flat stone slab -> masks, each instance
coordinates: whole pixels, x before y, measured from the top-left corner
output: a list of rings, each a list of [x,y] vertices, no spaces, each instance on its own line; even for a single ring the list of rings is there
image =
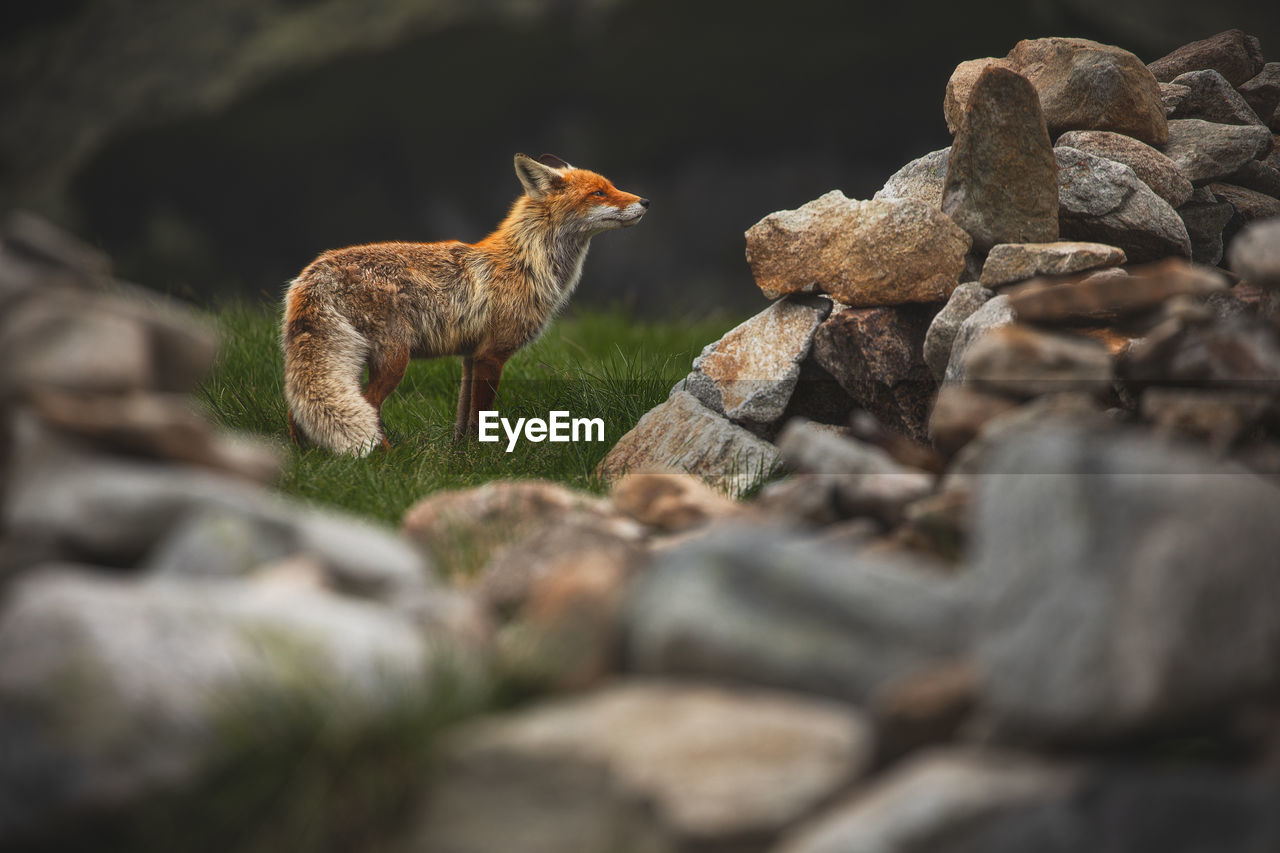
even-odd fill
[[[1066,241],[1047,243],[1019,243],[1001,244],[992,248],[983,267],[980,282],[984,287],[994,288],[1042,275],[1062,275],[1103,267],[1117,266],[1126,262],[1125,253],[1119,248],[1101,243]]]

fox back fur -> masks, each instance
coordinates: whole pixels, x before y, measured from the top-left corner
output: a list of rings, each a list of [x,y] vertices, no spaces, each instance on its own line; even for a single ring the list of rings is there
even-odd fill
[[[504,363],[517,350],[536,338],[577,287],[591,236],[639,222],[649,205],[648,200],[619,190],[600,174],[573,167],[549,154],[536,160],[517,153],[514,167],[525,191],[496,230],[480,242],[380,243],[323,252],[290,284],[285,299],[282,339],[286,398],[290,409],[290,431],[296,441],[299,432],[334,453],[364,455],[386,441],[381,418],[381,404],[399,383],[411,358],[463,355],[463,377],[454,437],[476,431],[479,411],[491,408]],[[360,380],[367,365],[370,379],[362,392]]]

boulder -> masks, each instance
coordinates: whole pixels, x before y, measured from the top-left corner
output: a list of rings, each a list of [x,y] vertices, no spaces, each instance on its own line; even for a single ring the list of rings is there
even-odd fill
[[[916,439],[922,439],[935,384],[923,359],[923,343],[934,310],[929,305],[878,308],[848,308],[833,314],[818,329],[813,338],[813,356],[816,362],[836,379],[853,400],[889,428]]]
[[[1012,243],[996,245],[991,250],[983,267],[980,282],[986,288],[997,289],[1005,285],[1044,275],[1063,275],[1101,267],[1111,267],[1126,263],[1125,253],[1117,247],[1096,243],[1060,241],[1048,243]]]
[[[732,496],[740,496],[771,473],[779,462],[777,450],[770,444],[705,407],[688,392],[677,390],[662,404],[646,413],[631,431],[625,434],[599,464],[597,473],[604,482],[612,482],[626,473],[659,470],[680,470],[694,475],[713,487]]]
[[[639,473],[626,475],[615,482],[610,492],[610,500],[618,511],[640,523],[667,532],[678,532],[702,526],[710,521],[732,517],[742,513],[742,506],[711,489],[699,479],[688,474],[673,471],[664,473]]]
[[[963,367],[965,355],[974,342],[994,329],[1013,323],[1015,318],[1007,296],[999,295],[987,301],[963,321],[956,332],[947,364],[945,375],[945,382],[959,382],[964,378]]]
[[[1055,161],[1036,91],[1018,72],[994,65],[983,70],[976,81],[950,152],[941,208],[973,238],[973,248],[984,252],[999,243],[1052,241],[1058,237],[1058,198]]]
[[[1159,86],[1161,93],[1162,102],[1164,106],[1166,117],[1171,116],[1191,93],[1190,87],[1170,83],[1160,82]]]
[[[1242,699],[1276,689],[1280,671],[1280,576],[1270,569],[1280,545],[1280,487],[1206,456],[1155,444],[1146,437],[1067,427],[1045,427],[1008,438],[991,458],[979,490],[971,580],[982,604],[976,656],[982,679],[982,705],[1000,736],[1046,742],[1087,741],[1132,735],[1219,711]]]
[[[973,88],[978,78],[986,68],[993,66],[1012,68],[1012,63],[1003,58],[989,57],[962,62],[956,67],[947,83],[944,99],[944,116],[949,132],[953,135],[957,133],[961,125],[964,112],[969,103]]]
[[[1136,268],[1130,273],[1106,271],[1040,287],[1030,287],[1008,294],[1009,305],[1019,322],[1046,325],[1070,324],[1085,321],[1111,321],[1153,308],[1176,296],[1188,296],[1201,299],[1228,290],[1225,277],[1211,269],[1194,266],[1178,259],[1168,260]]]
[[[1172,160],[1180,172],[1195,185],[1202,185],[1223,179],[1235,173],[1246,163],[1268,150],[1272,143],[1272,133],[1265,127],[1225,125],[1196,119],[1178,119],[1169,122],[1169,139],[1160,150]]]
[[[1280,62],[1271,62],[1265,64],[1258,74],[1238,86],[1239,93],[1264,123],[1269,123],[1280,107]]]
[[[443,739],[432,788],[416,813],[412,849],[609,853],[620,850],[675,851],[726,849],[763,849],[778,831],[807,815],[866,769],[871,754],[869,726],[855,710],[832,702],[765,691],[633,680],[574,698],[556,700],[466,724]]]
[[[1193,191],[1192,185],[1178,170],[1174,162],[1151,146],[1125,135],[1106,131],[1071,131],[1058,137],[1056,145],[1072,148],[1129,166],[1142,181],[1174,208],[1180,207],[1190,199]]]
[[[995,328],[974,342],[965,353],[962,368],[965,381],[974,385],[980,390],[1004,394],[1017,399],[1064,392],[1082,392],[1100,395],[1110,388],[1112,380],[1111,356],[1105,346],[1085,336],[1042,331],[1020,323]]]
[[[1192,260],[1198,264],[1217,265],[1222,261],[1224,246],[1224,229],[1235,215],[1235,209],[1229,202],[1219,200],[1207,187],[1199,187],[1190,202],[1179,208],[1177,212],[1186,227],[1192,247]]]
[[[628,606],[628,643],[631,666],[644,673],[696,675],[772,686],[863,702],[878,687],[913,670],[952,658],[964,647],[968,609],[955,581],[904,557],[894,561],[859,556],[857,552],[820,545],[784,531],[760,527],[725,527],[661,554],[635,584]]]
[[[1267,220],[1251,223],[1242,230],[1233,242],[1228,257],[1231,269],[1247,281],[1256,285],[1273,289],[1280,289],[1280,220]]]
[[[915,853],[938,853],[953,848],[949,842],[971,835],[976,829],[1005,815],[1063,799],[1076,787],[1079,769],[1016,753],[958,748],[932,751],[905,761],[877,781],[827,810],[824,814],[789,834],[777,849],[778,853],[869,853],[873,851],[911,851]],[[992,851],[998,848],[984,846],[966,849]],[[1053,849],[1048,843],[1035,849]]]
[[[1191,245],[1185,226],[1172,207],[1155,193],[1127,166],[1067,147],[1055,148],[1058,170],[1061,236],[1072,240],[1101,242],[1121,248],[1130,262],[1139,263],[1172,255],[1191,256]]]
[[[882,189],[875,193],[872,200],[891,200],[910,199],[923,202],[934,208],[941,208],[944,187],[951,148],[947,147],[930,153],[911,161],[887,180]]]
[[[1216,70],[1233,86],[1239,86],[1258,74],[1263,69],[1263,56],[1259,40],[1238,29],[1232,29],[1178,48],[1165,56],[1150,63],[1148,67],[1156,79],[1163,82],[1170,82],[1183,73],[1208,69]]]
[[[1225,179],[1224,183],[1242,187],[1266,194],[1274,198],[1280,198],[1280,169],[1257,160],[1249,160],[1237,172]]]
[[[1123,378],[1140,383],[1163,383],[1227,388],[1236,385],[1247,387],[1266,387],[1280,380],[1280,341],[1271,327],[1259,320],[1237,317],[1218,322],[1172,317],[1152,330],[1123,356],[1117,368]]]
[[[1280,199],[1267,194],[1231,184],[1214,182],[1208,185],[1215,197],[1231,206],[1235,213],[1232,220],[1228,221],[1226,230],[1229,235],[1247,223],[1254,221],[1280,217]],[[1231,225],[1238,219],[1234,229]]]
[[[1197,119],[1231,125],[1254,125],[1265,126],[1265,121],[1259,118],[1253,109],[1222,75],[1214,69],[1186,72],[1174,79],[1173,83],[1187,87],[1190,91],[1180,102],[1170,118],[1177,119]]]
[[[1166,117],[1157,81],[1135,55],[1118,47],[1077,38],[1043,38],[1019,42],[1007,57],[1013,68],[1028,78],[1038,93],[1050,135],[1054,138],[1068,130],[1110,130],[1130,136],[1152,145],[1162,145],[1167,139]]]
[[[947,456],[952,456],[979,434],[986,423],[1018,406],[1019,402],[1005,395],[985,392],[967,384],[947,383],[940,388],[930,419],[929,429],[933,445],[939,452]]]
[[[836,189],[796,210],[772,213],[747,231],[747,258],[758,286],[769,299],[791,292],[820,290],[851,307],[870,307],[945,300],[954,288],[971,243],[967,234],[941,211],[919,200],[854,201]]]
[[[951,356],[952,346],[961,324],[996,294],[977,282],[966,282],[957,287],[944,307],[932,320],[926,334],[923,346],[923,357],[935,379],[941,381],[945,375],[947,364]]]
[[[785,412],[800,377],[801,365],[808,355],[815,331],[832,309],[830,300],[824,297],[791,296],[777,301],[761,312],[728,332],[719,340],[707,345],[693,363],[691,372],[685,381],[684,389],[709,408],[755,431],[768,430]]]

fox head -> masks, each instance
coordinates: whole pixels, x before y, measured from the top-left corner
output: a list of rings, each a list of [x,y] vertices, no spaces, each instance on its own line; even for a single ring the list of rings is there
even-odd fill
[[[650,200],[617,189],[609,180],[594,172],[575,168],[553,155],[545,154],[536,160],[524,154],[516,154],[514,160],[515,170],[530,200],[546,210],[548,217],[565,227],[573,228],[589,235],[636,224],[644,215]]]

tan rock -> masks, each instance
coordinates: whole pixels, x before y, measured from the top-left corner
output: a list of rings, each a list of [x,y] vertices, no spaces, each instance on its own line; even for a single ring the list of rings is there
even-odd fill
[[[1106,244],[1086,242],[1059,241],[1050,243],[1011,243],[994,246],[989,254],[983,267],[980,283],[985,287],[993,288],[1043,275],[1063,275],[1096,268],[1116,266],[1124,263],[1126,259],[1123,250]]]
[[[611,492],[611,500],[618,511],[643,524],[670,532],[677,532],[701,526],[712,520],[734,516],[742,512],[742,506],[708,487],[704,482],[684,472],[665,472],[627,474],[615,483]]]
[[[948,456],[953,455],[978,435],[986,423],[1017,406],[1018,402],[1000,394],[987,393],[964,384],[946,383],[940,389],[931,415],[929,428],[934,447],[941,453]]]
[[[978,695],[979,681],[977,672],[971,661],[958,660],[944,663],[908,674],[879,688],[871,698],[870,711],[877,730],[880,755],[882,759],[903,754],[924,745],[941,743],[951,738],[973,709]]]
[[[679,470],[692,474],[711,486],[733,497],[740,496],[773,471],[780,460],[775,447],[702,405],[695,397],[685,391],[675,391],[669,399],[643,416],[633,429],[623,436],[597,467],[597,475],[606,482],[612,482],[628,472],[641,472]]]
[[[1180,47],[1165,56],[1150,63],[1148,67],[1157,80],[1167,83],[1183,73],[1208,69],[1215,69],[1234,86],[1239,86],[1263,70],[1263,56],[1259,40],[1238,29],[1232,29]]]
[[[1139,178],[1172,207],[1177,208],[1187,203],[1194,190],[1189,180],[1182,175],[1172,160],[1151,146],[1125,135],[1108,131],[1070,131],[1060,136],[1054,145],[1070,147],[1129,166]]]
[[[1010,306],[1019,322],[1047,325],[1085,321],[1107,321],[1153,308],[1173,297],[1182,295],[1202,298],[1227,289],[1225,277],[1209,268],[1193,265],[1179,259],[1168,260],[1135,268],[1127,275],[1110,273],[1090,275],[1057,283],[1030,282],[1025,287],[1009,293]]]
[[[1053,241],[1059,236],[1057,166],[1036,91],[1021,74],[996,64],[982,70],[974,86],[950,151],[941,209],[973,238],[973,248],[983,252],[1000,243]]]
[[[1161,93],[1156,79],[1135,55],[1120,48],[1084,39],[1068,38],[1043,38],[1020,41],[1007,56],[1010,65],[1029,80],[1037,90],[1050,135],[1054,137],[1069,130],[1109,130],[1128,135],[1152,145],[1162,145],[1168,138],[1167,123]]]
[[[774,212],[747,231],[747,258],[758,286],[770,299],[786,293],[824,291],[852,308],[945,300],[956,285],[972,240],[944,213],[916,200],[851,201],[837,189],[795,210]]]
[[[968,104],[975,84],[982,71],[993,65],[1008,68],[1012,67],[1011,63],[1005,58],[987,57],[963,62],[956,67],[947,83],[943,106],[944,116],[949,132],[954,135],[959,129],[964,111]]]

